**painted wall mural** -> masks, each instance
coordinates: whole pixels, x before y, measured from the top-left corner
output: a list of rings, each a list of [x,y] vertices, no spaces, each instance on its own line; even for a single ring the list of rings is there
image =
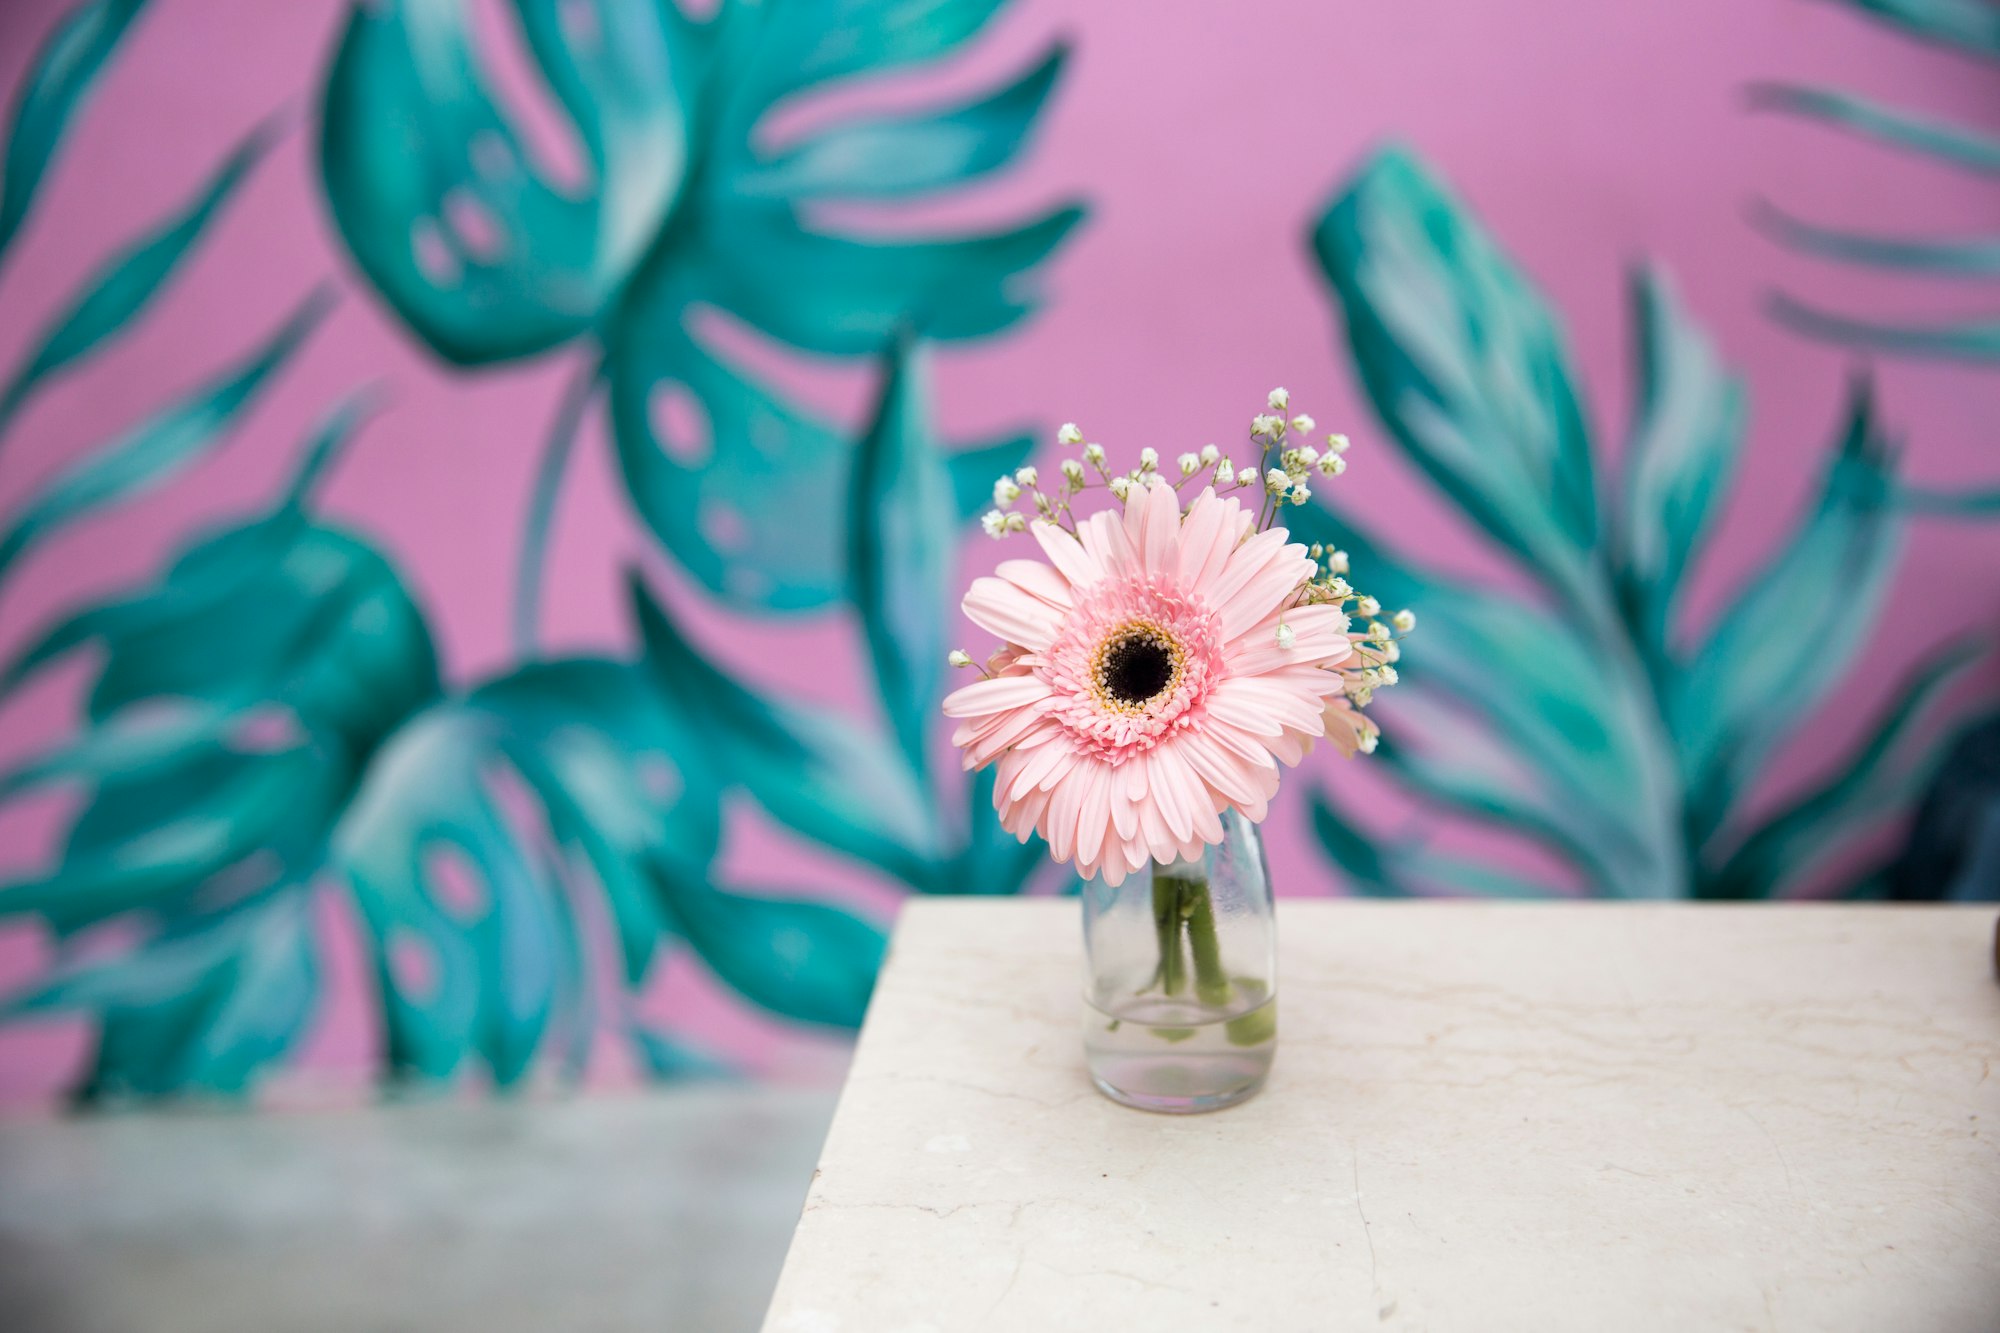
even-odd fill
[[[1287,892],[1769,898],[1996,894],[1990,832],[2000,460],[1991,447],[1990,241],[1945,238],[1992,221],[1994,33],[1960,4],[1783,1],[1614,16],[1558,0],[1440,34],[1409,17],[1286,2],[1157,31],[1126,9],[983,0],[421,0],[289,7],[101,0],[20,6],[0,21],[12,106],[0,198],[0,588],[0,1096],[100,1103],[289,1088],[685,1077],[730,1070],[809,1078],[860,1019],[899,897],[1066,891],[1043,851],[1000,832],[986,782],[958,775],[939,711],[959,564],[994,558],[975,536],[995,478],[1034,458],[1058,419],[1174,454],[1234,429],[1273,381],[1315,385],[1387,474],[1304,511],[1308,538],[1351,550],[1378,594],[1421,615],[1374,777],[1326,761],[1272,822],[1276,879]],[[1350,788],[1390,814],[1360,822]]]

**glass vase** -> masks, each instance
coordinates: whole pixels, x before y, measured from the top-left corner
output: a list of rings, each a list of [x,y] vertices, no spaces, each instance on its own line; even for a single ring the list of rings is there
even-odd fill
[[[1268,871],[1256,827],[1232,809],[1222,815],[1224,838],[1198,859],[1158,863],[1111,888],[1099,878],[1083,886],[1085,962],[1085,1050],[1091,1078],[1104,1095],[1128,1106],[1159,1112],[1188,1113],[1219,1109],[1247,1099],[1263,1085],[1274,1057],[1276,1032],[1275,918]]]

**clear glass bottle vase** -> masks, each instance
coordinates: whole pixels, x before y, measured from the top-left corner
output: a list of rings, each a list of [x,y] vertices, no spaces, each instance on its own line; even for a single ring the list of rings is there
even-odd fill
[[[1102,1093],[1123,1104],[1151,1111],[1187,1113],[1220,1109],[1250,1097],[1263,1085],[1274,1057],[1276,1036],[1275,918],[1268,871],[1256,827],[1234,810],[1223,813],[1224,838],[1198,859],[1155,864],[1112,889],[1099,877],[1083,886],[1085,961],[1085,1050],[1091,1077]]]

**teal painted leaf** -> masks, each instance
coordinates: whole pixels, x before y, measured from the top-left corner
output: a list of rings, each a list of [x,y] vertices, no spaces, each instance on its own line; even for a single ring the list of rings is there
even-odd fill
[[[1904,149],[1956,167],[1987,174],[2000,174],[2000,140],[1974,131],[1912,115],[1831,89],[1775,84],[1755,84],[1749,90],[1752,106],[1804,116],[1896,148]]]
[[[322,289],[312,294],[278,331],[242,363],[62,471],[36,492],[0,538],[0,575],[35,544],[74,520],[161,483],[220,444],[243,411],[325,317],[331,303],[330,291]]]
[[[654,1080],[664,1082],[695,1078],[734,1078],[739,1072],[732,1062],[700,1046],[659,1032],[644,1024],[632,1023],[627,1031],[632,1045],[648,1075]]]
[[[937,862],[937,831],[926,795],[900,753],[832,714],[762,698],[708,663],[685,638],[635,577],[629,589],[645,647],[645,665],[658,689],[671,698],[700,726],[713,759],[727,783],[740,784],[777,820],[813,841],[869,862],[915,886],[931,883]]]
[[[1897,504],[1906,512],[1940,517],[1977,519],[2000,514],[2000,487],[1984,490],[1954,490],[1907,486],[1898,491]]]
[[[1585,628],[1527,601],[1422,572],[1394,555],[1351,522],[1310,504],[1285,516],[1295,539],[1345,549],[1352,560],[1352,581],[1388,606],[1416,608],[1421,630],[1401,668],[1405,682],[1376,705],[1393,721],[1396,696],[1435,688],[1473,711],[1504,745],[1542,775],[1552,804],[1565,808],[1572,820],[1587,821],[1600,861],[1619,870],[1603,890],[1616,896],[1653,897],[1670,892],[1678,874],[1667,812],[1676,804],[1677,774],[1643,681],[1606,654]]]
[[[709,967],[733,989],[763,1007],[788,1018],[845,1028],[859,1027],[887,945],[883,930],[830,904],[787,895],[716,889],[689,876],[676,880],[670,899],[675,925]]]
[[[198,245],[211,221],[221,212],[246,177],[286,132],[288,117],[274,116],[253,129],[182,212],[146,233],[98,269],[86,287],[44,331],[32,354],[0,393],[0,432],[32,391],[49,378],[103,344],[129,331]]]
[[[381,395],[374,389],[364,389],[348,395],[320,418],[301,451],[301,456],[279,508],[302,514],[312,501],[321,482],[361,428],[382,406]]]
[[[458,364],[482,364],[537,353],[592,328],[644,254],[681,188],[689,161],[684,82],[669,41],[682,28],[673,7],[648,0],[516,0],[513,7],[530,51],[582,145],[589,178],[576,190],[553,181],[494,97],[495,78],[481,66],[470,29],[470,7],[457,0],[393,0],[389,4],[354,7],[328,73],[324,92],[321,168],[332,215],[354,257],[390,305],[441,357]]]
[[[601,365],[594,361],[573,374],[539,459],[517,559],[512,615],[513,643],[517,657],[536,657],[543,579],[562,481],[585,415],[598,392]]]
[[[666,864],[704,874],[717,852],[721,835],[719,791],[695,726],[630,663],[574,659],[527,666],[474,690],[468,706],[493,718],[498,744],[540,798],[555,838],[585,858],[608,900],[627,982],[636,985],[644,978],[667,924],[656,879]]]
[[[190,974],[175,993],[163,991],[168,978],[152,954],[161,943],[113,968],[122,984],[144,974],[163,990],[122,1000],[107,995],[98,1002],[99,1032],[90,1070],[76,1097],[87,1105],[201,1092],[225,1097],[247,1093],[258,1075],[294,1048],[306,1027],[319,997],[319,981],[309,926],[310,897],[300,891],[275,900],[259,911],[230,914],[248,923],[234,946],[204,969]]]
[[[1033,456],[1034,439],[1024,433],[998,442],[961,449],[945,456],[956,512],[961,523],[971,522],[993,507],[993,484],[1000,476],[1013,474]]]
[[[1005,166],[1020,152],[1066,61],[1068,48],[1060,44],[1015,82],[968,104],[941,112],[861,118],[841,123],[775,153],[737,178],[736,188],[744,196],[804,200],[824,197],[842,199],[889,199],[946,188]]]
[[[1547,897],[1547,888],[1479,863],[1438,854],[1416,845],[1384,846],[1354,825],[1319,791],[1314,794],[1311,816],[1313,828],[1329,858],[1343,871],[1353,892],[1364,897],[1409,898],[1468,895],[1512,899]]]
[[[1896,685],[1885,713],[1874,721],[1855,750],[1828,766],[1829,775],[1743,836],[1725,859],[1705,872],[1697,891],[1701,897],[1732,899],[1785,896],[1810,887],[1835,866],[1852,871],[1853,851],[1888,825],[1905,818],[1956,735],[1938,716],[1952,690],[1964,683],[1990,646],[1982,642],[1959,642],[1932,655]],[[1852,884],[1866,877],[1849,872],[1845,877]]]
[[[1638,403],[1624,467],[1625,486],[1615,559],[1620,599],[1642,645],[1662,668],[1668,661],[1675,601],[1684,575],[1732,481],[1743,438],[1745,409],[1743,381],[1725,371],[1708,337],[1689,320],[1661,271],[1646,268],[1635,275],[1632,295],[1639,376]]]
[[[1534,573],[1568,595],[1579,596],[1598,525],[1589,447],[1565,337],[1540,296],[1455,198],[1412,157],[1394,148],[1373,156],[1331,204],[1313,232],[1313,249],[1344,310],[1349,347],[1372,402],[1404,450],[1459,507]]]
[[[1897,557],[1902,521],[1893,504],[1893,461],[1875,422],[1867,385],[1857,385],[1841,439],[1827,466],[1816,507],[1726,611],[1681,676],[1671,704],[1674,729],[1682,747],[1684,781],[1690,796],[1690,824],[1700,842],[1716,829],[1729,803],[1747,788],[1764,760],[1804,714],[1820,700],[1864,642]]]
[[[15,101],[4,165],[0,170],[0,256],[4,254],[31,206],[38,187],[74,117],[91,94],[100,75],[118,50],[130,24],[144,8],[145,0],[98,0],[80,6],[62,20],[41,50]]]
[[[1852,264],[1920,272],[1977,277],[2000,273],[2000,238],[1987,236],[1967,239],[1902,238],[1861,234],[1805,222],[1764,201],[1758,201],[1751,214],[1753,222],[1780,243],[1801,252]]]
[[[2000,359],[2000,320],[1980,319],[1932,323],[1895,323],[1835,314],[1780,293],[1769,298],[1768,307],[1773,318],[1802,335],[1855,349],[1918,358],[1940,358],[1982,363]]]
[[[921,344],[906,339],[884,363],[882,387],[869,426],[857,450],[849,501],[849,561],[853,600],[862,625],[884,711],[914,773],[929,772],[927,745],[942,690],[945,664],[944,619],[955,554],[956,523],[949,475],[931,434],[932,413],[928,366]]]
[[[728,33],[724,54],[738,57],[729,64],[750,87],[752,105],[765,106],[788,94],[857,75],[882,72],[938,59],[969,41],[1008,0],[777,0],[767,4],[726,4],[721,17],[722,24],[742,31]]]
[[[96,750],[89,763],[41,762],[32,780],[10,785],[15,791],[64,778],[83,778],[88,788],[87,800],[69,829],[55,867],[0,886],[0,915],[33,913],[60,933],[71,933],[127,913],[211,910],[308,878],[319,862],[326,829],[345,791],[349,769],[341,754],[299,730],[262,736],[248,726],[231,729],[189,729],[176,748],[157,747],[144,762],[124,771],[103,762],[115,748],[88,734],[76,747]]]
[[[1899,28],[1913,36],[1971,54],[2000,59],[2000,13],[1986,0],[1831,0],[1837,4],[1868,15]]]
[[[333,837],[332,863],[346,879],[369,933],[383,1002],[389,1064],[398,1072],[430,1079],[448,1078],[475,1052],[501,1087],[523,1078],[559,1013],[581,1004],[581,961],[564,953],[571,942],[554,865],[510,820],[501,801],[518,778],[503,754],[493,717],[457,702],[436,704],[403,725],[381,746]]]
[[[847,493],[852,458],[849,442],[829,426],[798,411],[713,356],[676,329],[654,344],[625,344],[611,362],[611,404],[616,447],[630,501],[650,531],[700,584],[725,602],[782,611],[811,609],[842,598],[846,588],[845,532],[836,498]],[[682,392],[705,414],[698,438],[660,438],[655,404]]]
[[[1071,206],[1013,230],[986,235],[898,240],[864,240],[809,230],[785,207],[757,200],[718,205],[715,227],[706,240],[717,260],[704,268],[701,294],[773,337],[808,351],[850,356],[875,354],[905,322],[927,339],[952,340],[983,337],[1005,330],[1027,314],[1038,295],[1026,273],[1047,258],[1082,218],[1082,209]],[[653,292],[642,286],[634,302],[649,303]]]

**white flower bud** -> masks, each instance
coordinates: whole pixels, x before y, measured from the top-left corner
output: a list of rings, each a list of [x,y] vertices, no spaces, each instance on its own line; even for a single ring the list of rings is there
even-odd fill
[[[1199,460],[1202,465],[1215,465],[1220,458],[1220,452],[1218,447],[1211,443],[1203,447],[1199,454]]]
[[[1270,468],[1265,475],[1265,484],[1268,491],[1273,494],[1283,494],[1291,485],[1291,478],[1281,468]]]
[[[1287,408],[1289,401],[1288,391],[1281,386],[1270,391],[1267,399],[1268,405],[1273,411],[1281,412]]]
[[[1327,446],[1330,451],[1337,454],[1346,452],[1350,446],[1350,440],[1343,434],[1336,433],[1327,435]]]
[[[1295,452],[1302,465],[1309,468],[1314,465],[1320,458],[1319,450],[1309,445],[1299,446]]]
[[[1062,460],[1061,470],[1066,480],[1070,483],[1080,485],[1084,479],[1084,470],[1081,462],[1073,458]]]
[[[1308,415],[1301,414],[1294,417],[1291,422],[1292,429],[1301,433],[1309,433],[1314,429],[1316,424],[1313,418]]]
[[[1372,726],[1361,734],[1357,747],[1360,753],[1372,755],[1376,751],[1379,739],[1379,734]],[[1358,699],[1356,704],[1365,704],[1367,699]]]
[[[1001,537],[1005,534],[1007,516],[997,509],[987,511],[982,517],[981,524],[983,529],[987,535],[996,539]]]
[[[1350,572],[1350,558],[1348,553],[1343,550],[1336,549],[1329,552],[1328,557],[1328,569],[1337,574],[1345,574]]]
[[[1065,446],[1073,446],[1083,441],[1083,436],[1077,425],[1073,422],[1062,424],[1057,433],[1058,443]]]
[[[1362,596],[1357,603],[1356,610],[1359,615],[1371,618],[1377,616],[1381,609],[1379,601],[1371,596]]]
[[[1102,466],[1105,456],[1105,452],[1102,445],[1094,442],[1086,445],[1084,451],[1084,457],[1090,464]]]
[[[1265,438],[1275,438],[1283,433],[1284,422],[1281,417],[1266,415],[1259,415],[1252,418],[1251,431],[1252,437]]]
[[[1324,475],[1331,477],[1341,475],[1346,469],[1345,459],[1339,453],[1329,452],[1318,457],[1317,464],[1318,470]]]
[[[1223,459],[1216,466],[1214,480],[1217,487],[1229,486],[1235,480],[1235,470],[1231,460]]]
[[[1380,621],[1370,620],[1367,629],[1368,637],[1373,643],[1384,644],[1391,641],[1391,633],[1388,627]]]
[[[1317,560],[1324,555],[1325,547],[1320,543],[1313,543],[1309,548],[1309,555]]]
[[[1180,455],[1177,461],[1180,473],[1183,477],[1192,476],[1202,464],[1201,460],[1197,454],[1191,452]]]
[[[1143,472],[1150,472],[1156,470],[1159,462],[1159,456],[1156,450],[1150,447],[1144,447],[1140,452],[1139,470]]]
[[[1010,513],[1005,516],[1005,525],[1006,531],[1015,533],[1024,532],[1027,527],[1027,519],[1019,513]]]
[[[1337,599],[1344,600],[1352,595],[1352,588],[1345,579],[1335,576],[1328,585],[1329,592]]]
[[[1286,650],[1290,650],[1295,646],[1296,638],[1295,632],[1290,625],[1280,622],[1276,630],[1276,642],[1279,648]]]
[[[1018,469],[1015,474],[1015,481],[1023,487],[1032,487],[1038,485],[1038,471],[1034,466],[1028,465]]]
[[[1312,495],[1310,489],[1302,483],[1295,486],[1289,497],[1291,503],[1296,506],[1306,504]]]
[[[1416,619],[1413,612],[1407,609],[1403,609],[1396,612],[1392,618],[1392,623],[1399,632],[1408,633],[1414,629]]]
[[[1109,488],[1112,494],[1121,501],[1125,500],[1130,494],[1131,484],[1128,477],[1119,476],[1111,479],[1109,483]]]
[[[948,661],[951,666],[957,668],[962,668],[972,664],[972,660],[968,653],[961,649],[954,649],[949,653]]]
[[[1392,686],[1399,682],[1399,674],[1393,666],[1385,665],[1379,668],[1377,672],[1381,685],[1386,686]]]
[[[1021,490],[1011,477],[1003,476],[996,481],[993,488],[993,501],[996,506],[1003,507],[1010,505],[1020,497]]]

